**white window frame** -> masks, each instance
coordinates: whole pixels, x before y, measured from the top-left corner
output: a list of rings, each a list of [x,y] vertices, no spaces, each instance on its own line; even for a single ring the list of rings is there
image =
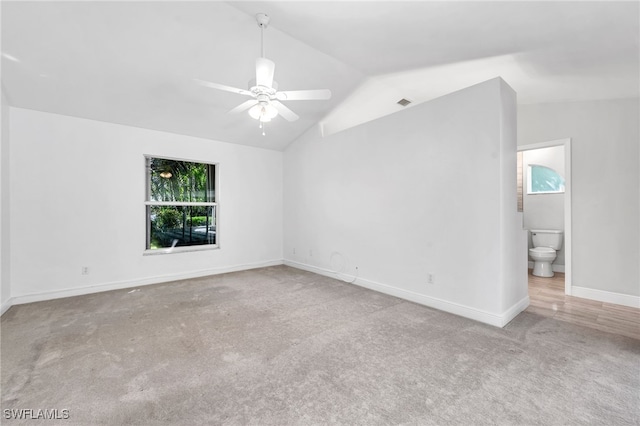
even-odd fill
[[[145,246],[144,255],[153,255],[202,251],[218,249],[220,247],[219,240],[219,227],[218,176],[219,164],[194,160],[169,157],[156,155],[144,154],[145,174],[145,202],[144,200],[146,229],[145,238]],[[212,225],[215,226],[215,244],[208,244],[188,246],[162,248],[154,249],[146,248],[149,244],[151,222],[147,211],[149,206],[202,206],[213,207],[214,212]],[[151,201],[151,183],[148,159],[155,158],[176,161],[181,161],[214,166],[214,202],[165,202]]]

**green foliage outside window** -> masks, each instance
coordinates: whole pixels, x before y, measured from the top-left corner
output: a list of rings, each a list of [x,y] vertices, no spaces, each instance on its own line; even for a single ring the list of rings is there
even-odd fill
[[[159,158],[149,158],[150,180],[150,200],[161,202],[214,202],[213,178],[212,173],[213,166],[206,164]]]

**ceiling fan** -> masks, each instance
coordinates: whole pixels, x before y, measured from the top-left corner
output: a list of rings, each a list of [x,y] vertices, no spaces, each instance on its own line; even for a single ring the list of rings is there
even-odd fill
[[[310,100],[325,100],[331,98],[331,91],[327,89],[311,90],[278,91],[278,85],[274,78],[275,63],[264,56],[264,31],[270,20],[269,16],[263,13],[257,13],[256,19],[261,31],[261,55],[256,61],[256,78],[249,81],[248,90],[233,87],[221,84],[195,79],[199,84],[207,87],[248,96],[252,98],[232,109],[229,113],[238,113],[248,109],[251,117],[259,121],[259,125],[265,136],[264,124],[279,114],[288,121],[295,121],[300,117],[279,101]]]

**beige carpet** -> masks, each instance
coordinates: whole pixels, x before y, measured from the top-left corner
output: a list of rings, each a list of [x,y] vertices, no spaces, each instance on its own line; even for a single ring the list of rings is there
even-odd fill
[[[282,266],[12,307],[1,319],[1,400],[3,424],[151,425],[156,424],[204,425],[230,424],[275,425],[340,424],[497,425],[636,425],[640,423],[640,341],[523,313],[502,330],[304,271]],[[7,420],[7,414],[27,409],[35,416],[39,410],[67,410],[68,420]]]

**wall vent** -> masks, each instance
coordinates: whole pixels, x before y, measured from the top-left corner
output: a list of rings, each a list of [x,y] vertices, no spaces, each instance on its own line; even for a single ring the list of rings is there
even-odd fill
[[[410,104],[411,102],[411,101],[404,98],[403,98],[396,103],[404,107]]]

